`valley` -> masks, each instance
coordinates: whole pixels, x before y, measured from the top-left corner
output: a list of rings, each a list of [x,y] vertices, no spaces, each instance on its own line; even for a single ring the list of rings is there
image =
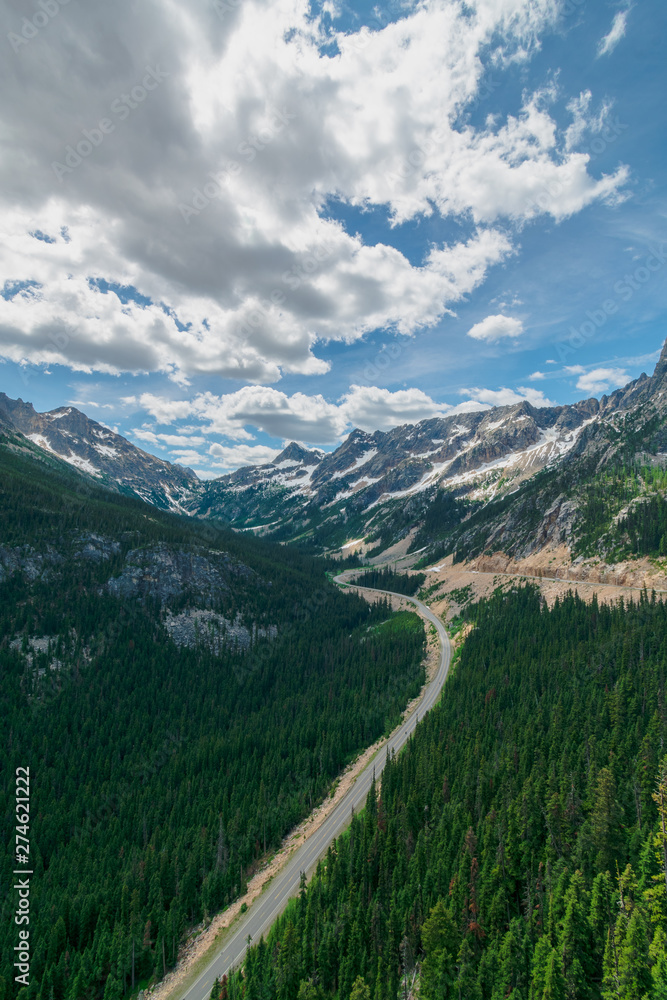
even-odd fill
[[[0,1000],[667,1000],[667,245],[665,0],[408,0],[379,4],[354,0],[113,0],[8,0],[3,5],[0,202]]]
[[[44,463],[29,449],[0,448],[0,501],[3,534],[0,563],[0,661],[3,713],[9,739],[3,750],[3,775],[13,774],[24,758],[31,761],[35,882],[32,894],[35,980],[52,984],[56,995],[104,989],[112,960],[114,990],[121,993],[163,976],[177,958],[183,933],[240,897],[264,857],[324,799],[348,763],[397,724],[406,705],[422,689],[425,635],[419,618],[407,612],[393,616],[386,603],[370,604],[328,582],[322,565],[306,555],[149,507],[144,502],[108,491],[48,456]],[[0,941],[1,976],[11,982],[12,940]],[[182,637],[171,627],[176,616],[196,624]],[[0,788],[3,816],[12,809],[11,786]],[[14,856],[4,847],[0,860],[7,881]]]
[[[561,913],[575,889],[584,908],[603,885],[592,874],[605,863],[607,905],[630,885],[635,913],[659,958],[645,957],[645,972],[661,970],[660,931],[645,875],[658,816],[651,790],[660,779],[662,597],[667,592],[666,351],[652,374],[601,400],[544,412],[519,404],[369,436],[355,432],[330,455],[290,445],[275,463],[202,483],[190,472],[143,453],[71,408],[38,415],[29,405],[1,398],[0,664],[10,740],[3,767],[10,774],[26,754],[36,762],[39,891],[34,903],[43,947],[34,954],[41,992],[24,1000],[117,1000],[143,989],[155,1000],[227,1000],[275,988],[284,950],[300,977],[283,996],[350,997],[355,981],[375,982],[376,1000],[388,1000],[410,980],[423,983],[427,1000],[448,981],[490,1000],[488,982],[525,982],[517,996],[532,1000],[565,930],[561,914],[551,932],[522,901],[524,890]],[[566,768],[576,798],[559,791],[560,834],[533,816],[531,857],[514,850],[515,880],[505,874],[502,905],[489,897],[496,868],[473,845],[491,836],[509,852],[514,819],[496,802],[503,828],[487,826],[496,781],[520,794],[506,760],[505,723],[535,684],[517,638],[500,646],[495,632],[511,637],[525,620],[544,649],[530,669],[558,671],[573,656],[591,723],[562,735],[574,756]],[[620,765],[610,769],[596,717],[613,730],[626,715],[598,689],[630,685],[626,660],[610,653],[591,675],[585,665],[598,649],[637,648],[656,668],[641,667],[647,706]],[[331,877],[376,900],[377,931],[330,900],[317,919],[348,929],[296,954],[288,935],[326,900]],[[399,777],[425,739],[440,746],[432,760],[460,775],[456,792],[447,771],[437,779],[448,790],[443,803],[427,778],[420,807],[396,800]],[[582,971],[564,958],[560,975],[570,991],[585,981],[592,999],[611,975],[599,947]],[[336,876],[337,859],[363,841],[364,857],[395,856],[395,876],[374,864],[372,886],[358,859]],[[519,672],[502,680],[516,693],[489,731],[488,724],[510,646]],[[456,718],[484,739],[491,757],[457,756]],[[522,972],[504,958],[508,933],[537,943]],[[536,711],[552,713],[569,680],[535,689]],[[589,634],[589,659],[559,634],[569,620]],[[463,677],[481,672],[484,706],[471,705]],[[520,781],[552,782],[555,772],[546,755],[532,778],[523,763]],[[457,636],[454,676],[439,699],[450,658],[446,628]],[[618,789],[598,831],[607,772]],[[442,650],[435,675],[423,659],[438,633]],[[443,873],[461,885],[451,911],[443,895]],[[614,883],[610,858],[622,858],[630,881]],[[609,919],[606,927],[623,949],[627,927]],[[517,719],[513,745],[525,744],[525,719]],[[631,778],[639,753],[645,754],[645,778]],[[433,811],[433,856],[423,818]],[[370,585],[367,602],[354,593],[357,579]],[[1,975],[8,981],[10,952],[3,950]],[[67,778],[77,760],[81,792]],[[430,632],[407,608],[415,600]]]
[[[343,776],[331,803],[325,803],[288,841],[281,851],[280,866],[275,865],[261,870],[263,892],[255,898],[247,916],[232,924],[230,933],[217,933],[224,939],[219,944],[214,927],[208,935],[210,956],[204,950],[199,961],[188,963],[193,972],[188,975],[188,966],[149,995],[156,1000],[179,997],[185,1000],[206,1000],[214,980],[230,973],[242,960],[245,953],[248,933],[254,941],[266,933],[302,884],[300,874],[310,875],[330,845],[349,823],[350,816],[362,809],[372,784],[379,780],[387,758],[399,752],[414,731],[417,723],[437,701],[447,677],[451,656],[451,644],[441,621],[421,602],[400,599],[401,604],[414,605],[425,622],[430,623],[437,635],[435,663],[428,682],[420,696],[407,707],[403,722],[388,738],[380,741],[365,752],[356,766]],[[197,979],[190,985],[196,970],[203,964],[202,958],[210,960]],[[371,590],[368,598],[377,596]],[[226,921],[224,930],[231,926]]]

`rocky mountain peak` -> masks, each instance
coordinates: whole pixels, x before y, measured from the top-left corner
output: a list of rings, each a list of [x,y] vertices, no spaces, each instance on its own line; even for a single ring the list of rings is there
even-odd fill
[[[198,490],[199,481],[192,470],[166,462],[139,449],[126,439],[109,428],[90,418],[73,406],[65,406],[43,413],[37,412],[32,404],[21,399],[14,400],[0,392],[0,419],[13,430],[17,431],[35,445],[114,489],[135,494],[153,505],[167,509],[182,510],[181,500]]]
[[[655,368],[652,379],[654,383],[662,383],[667,375],[667,339],[664,344],[658,361]]]
[[[323,454],[319,449],[309,450],[295,442],[291,442],[283,450],[270,464],[276,466],[288,461],[300,464],[309,465],[314,465],[319,463],[323,459]]]

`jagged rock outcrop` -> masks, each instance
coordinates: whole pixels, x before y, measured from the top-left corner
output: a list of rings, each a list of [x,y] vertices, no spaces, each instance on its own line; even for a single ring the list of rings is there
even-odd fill
[[[194,595],[198,604],[210,607],[218,603],[228,591],[235,578],[257,576],[247,567],[234,561],[225,552],[215,553],[202,549],[176,549],[163,543],[151,547],[130,550],[125,557],[125,564],[121,573],[109,579],[106,585],[107,592],[115,596],[143,600],[150,597],[164,602],[190,594]]]
[[[46,581],[53,579],[57,566],[64,561],[62,555],[51,547],[47,547],[45,551],[37,551],[28,544],[21,546],[0,546],[0,584],[16,573],[24,574],[30,582],[40,579]]]
[[[217,655],[227,648],[246,650],[259,638],[275,638],[278,631],[276,625],[262,627],[253,622],[250,629],[244,625],[239,614],[233,621],[216,612],[204,609],[189,608],[177,615],[167,611],[164,617],[164,625],[172,640],[179,647],[195,648],[202,645]]]

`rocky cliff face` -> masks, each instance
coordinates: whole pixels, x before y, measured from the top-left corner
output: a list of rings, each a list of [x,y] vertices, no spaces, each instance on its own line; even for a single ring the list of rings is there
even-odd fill
[[[254,574],[247,567],[234,563],[227,554],[195,549],[180,549],[163,544],[129,551],[126,555],[123,568],[119,575],[110,578],[106,586],[108,591],[115,596],[142,600],[149,597],[165,602],[191,594],[205,607],[215,606],[229,589],[235,579],[242,577],[247,578]]]

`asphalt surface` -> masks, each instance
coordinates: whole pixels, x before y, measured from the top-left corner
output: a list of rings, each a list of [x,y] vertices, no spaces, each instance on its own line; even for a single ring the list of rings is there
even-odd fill
[[[412,597],[410,602],[419,607],[424,617],[436,627],[441,645],[441,654],[437,674],[426,687],[421,702],[406,721],[401,724],[384,743],[376,756],[361,773],[330,815],[296,852],[270,885],[254,902],[221,946],[217,954],[197,979],[184,993],[178,994],[180,1000],[208,1000],[215,979],[220,978],[241,963],[247,949],[249,934],[253,942],[258,942],[285,908],[290,898],[298,893],[301,872],[311,873],[332,842],[349,824],[352,811],[357,812],[364,804],[374,774],[379,778],[385,763],[387,750],[398,752],[414,730],[418,721],[437,701],[448,673],[451,656],[450,642],[441,620],[425,605]],[[336,577],[336,582],[344,582],[345,572]],[[388,590],[376,592],[390,594]]]

